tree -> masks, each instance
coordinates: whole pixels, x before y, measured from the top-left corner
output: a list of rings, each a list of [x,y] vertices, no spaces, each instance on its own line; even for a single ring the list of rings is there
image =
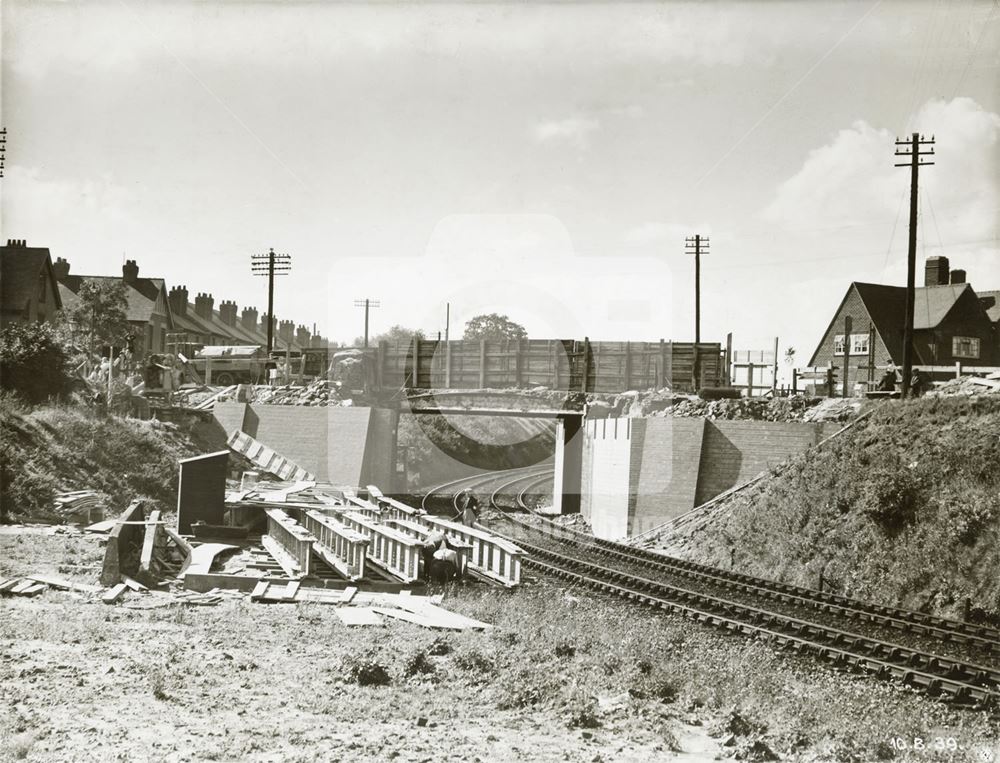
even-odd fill
[[[393,326],[388,330],[369,338],[369,345],[377,345],[379,342],[384,341],[391,345],[405,345],[412,341],[413,338],[420,339],[425,339],[425,335],[423,331],[419,330],[410,329],[397,324]],[[354,347],[361,347],[364,343],[364,338],[359,336],[354,340]]]
[[[510,320],[508,316],[493,313],[475,316],[466,323],[463,338],[475,340],[499,340],[508,339],[515,340],[527,338],[527,330],[519,324]]]
[[[92,349],[99,349],[102,345],[122,346],[130,330],[126,315],[127,305],[127,291],[124,283],[119,280],[84,280],[78,293],[79,302],[68,311],[68,320],[81,332],[88,337]]]
[[[0,330],[0,385],[3,389],[15,391],[32,403],[40,403],[52,396],[69,392],[71,383],[67,367],[67,356],[54,330],[47,324],[12,323]]]
[[[788,347],[785,352],[784,357],[784,361],[786,365],[791,366],[794,364],[795,357],[796,351],[794,347]]]

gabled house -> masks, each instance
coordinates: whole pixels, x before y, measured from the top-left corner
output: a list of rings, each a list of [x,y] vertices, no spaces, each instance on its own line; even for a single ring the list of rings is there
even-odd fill
[[[925,286],[916,288],[914,306],[913,364],[917,366],[953,366],[959,361],[965,366],[1000,366],[1000,307],[995,308],[989,297],[999,292],[976,293],[961,270],[950,271],[947,257],[931,257],[926,261]],[[838,382],[842,382],[845,345],[850,349],[847,378],[849,386],[869,380],[869,359],[873,359],[876,368],[892,363],[902,366],[906,299],[906,287],[853,282],[848,289],[809,363],[812,367],[832,365],[837,368]],[[851,332],[845,332],[845,318],[850,318]],[[877,381],[879,374],[876,370],[871,376]],[[991,317],[990,311],[995,309],[998,315]]]
[[[0,247],[0,326],[13,322],[40,322],[51,321],[62,307],[62,303],[49,250],[41,247],[27,247],[25,240],[9,240],[5,246]]]
[[[166,337],[173,324],[167,297],[165,281],[161,278],[147,278],[139,276],[139,268],[134,260],[127,260],[123,266],[121,277],[106,276],[75,275],[70,273],[70,262],[58,257],[53,266],[59,285],[60,295],[67,308],[79,302],[79,289],[85,282],[118,281],[125,283],[127,304],[126,317],[131,327],[131,347],[134,353],[140,357],[146,354],[163,352],[166,345]]]

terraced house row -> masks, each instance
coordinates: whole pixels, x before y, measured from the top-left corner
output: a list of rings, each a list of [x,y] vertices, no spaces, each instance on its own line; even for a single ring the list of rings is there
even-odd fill
[[[8,240],[7,244],[0,248],[0,289],[2,296],[0,319],[4,325],[13,321],[42,322],[54,319],[59,310],[70,307],[78,302],[80,290],[84,283],[94,281],[120,281],[125,285],[127,298],[127,319],[133,328],[130,348],[139,355],[170,352],[180,347],[192,350],[207,345],[266,345],[268,315],[251,306],[240,308],[234,301],[224,300],[217,305],[211,293],[196,293],[192,302],[186,285],[168,287],[164,278],[140,276],[136,260],[126,260],[119,275],[84,275],[72,273],[70,262],[60,256],[53,262],[48,248],[28,246],[24,240]],[[306,348],[327,346],[327,340],[304,326],[295,326],[294,321],[276,321],[274,328],[274,350],[297,352]]]

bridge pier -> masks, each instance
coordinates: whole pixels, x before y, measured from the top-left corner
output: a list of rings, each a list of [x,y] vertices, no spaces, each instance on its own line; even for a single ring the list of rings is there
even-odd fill
[[[554,467],[553,502],[550,513],[555,514],[579,513],[581,506],[583,451],[584,436],[582,429],[583,415],[572,415],[557,417],[556,424]]]

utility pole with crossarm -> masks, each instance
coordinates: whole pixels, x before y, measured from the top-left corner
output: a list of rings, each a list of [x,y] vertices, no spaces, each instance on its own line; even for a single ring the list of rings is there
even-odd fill
[[[911,138],[904,140],[896,139],[895,157],[907,157],[910,161],[895,164],[896,167],[911,167],[911,177],[909,231],[907,274],[907,283],[903,345],[903,374],[901,395],[904,399],[909,395],[913,361],[913,344],[915,289],[918,195],[918,167],[935,164],[932,161],[922,160],[921,156],[934,154],[934,135],[928,140],[916,133],[912,133]],[[930,150],[922,151],[925,146],[931,146]]]
[[[271,247],[268,254],[255,254],[251,256],[253,275],[268,276],[268,300],[267,351],[268,358],[273,350],[273,335],[275,322],[274,313],[274,276],[279,275],[287,275],[291,268],[291,257],[287,254],[276,254]]]

